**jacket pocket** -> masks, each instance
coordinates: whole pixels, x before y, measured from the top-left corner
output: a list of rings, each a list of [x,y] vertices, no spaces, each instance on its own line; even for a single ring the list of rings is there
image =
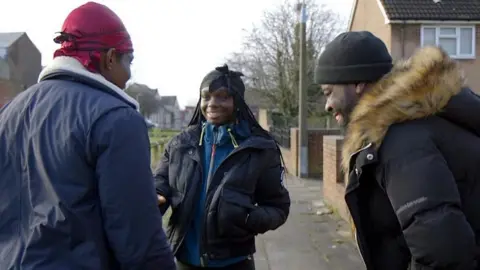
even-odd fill
[[[172,189],[172,194],[170,200],[171,200],[170,205],[172,209],[176,209],[180,207],[182,203],[184,198],[184,194],[180,192],[175,189]]]
[[[223,188],[218,200],[217,213],[217,220],[218,236],[222,238],[228,238],[232,241],[243,241],[255,235],[246,228],[246,219],[249,212],[255,208],[252,202],[253,200],[250,195],[234,190],[227,188]]]
[[[166,211],[166,212],[170,211],[170,215],[167,224],[166,232],[169,240],[173,237],[176,227],[179,225],[180,219],[183,213],[182,205],[184,196],[183,194],[175,190],[172,190],[172,194],[170,200],[170,209]]]

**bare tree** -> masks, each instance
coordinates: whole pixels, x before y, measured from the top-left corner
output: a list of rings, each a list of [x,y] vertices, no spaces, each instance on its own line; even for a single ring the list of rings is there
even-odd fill
[[[278,109],[279,113],[287,119],[293,119],[298,113],[299,51],[299,34],[298,16],[295,10],[295,5],[288,0],[274,9],[264,12],[264,17],[259,25],[254,25],[253,29],[247,32],[241,51],[232,54],[227,61],[231,67],[243,72],[245,76],[245,82],[250,91],[259,91],[271,105]],[[314,0],[306,0],[308,16],[307,27],[307,33],[308,85],[313,81],[315,62],[322,49],[339,31],[342,25],[338,15],[323,6],[316,4]],[[309,89],[309,114],[318,114],[319,88],[312,85]]]

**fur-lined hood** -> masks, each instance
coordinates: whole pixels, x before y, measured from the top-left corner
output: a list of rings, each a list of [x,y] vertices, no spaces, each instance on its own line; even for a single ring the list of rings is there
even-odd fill
[[[463,74],[456,62],[440,49],[435,47],[426,47],[417,51],[410,59],[398,63],[393,67],[392,71],[375,84],[370,90],[363,95],[351,115],[342,151],[342,166],[344,171],[348,171],[351,154],[372,142],[376,149],[380,147],[389,127],[393,124],[415,119],[421,118],[441,112],[451,97],[459,93],[464,84]]]

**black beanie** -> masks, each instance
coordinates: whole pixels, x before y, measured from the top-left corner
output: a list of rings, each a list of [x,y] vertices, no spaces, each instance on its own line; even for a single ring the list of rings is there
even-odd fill
[[[245,86],[241,77],[244,75],[240,72],[229,70],[228,65],[223,65],[225,66],[218,67],[214,70],[208,73],[201,82],[200,89],[201,92],[204,88],[209,88],[209,91],[213,91],[223,87],[227,88],[230,95],[234,96],[237,95],[243,99],[245,91]]]
[[[365,83],[377,81],[391,70],[392,66],[392,59],[384,42],[368,31],[361,31],[357,32],[345,32],[339,35],[325,47],[317,62],[315,73],[315,84],[348,84]]]

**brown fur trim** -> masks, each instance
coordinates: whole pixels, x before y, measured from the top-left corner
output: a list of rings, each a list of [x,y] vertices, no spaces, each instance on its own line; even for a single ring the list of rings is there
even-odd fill
[[[342,151],[342,166],[345,172],[349,170],[350,155],[369,143],[373,143],[378,150],[389,127],[393,124],[425,117],[440,112],[445,106],[452,96],[458,93],[464,85],[465,80],[456,61],[452,60],[443,50],[435,47],[426,47],[419,50],[408,60],[397,63],[393,68],[391,72],[386,75],[368,91],[364,93],[351,115]]]

